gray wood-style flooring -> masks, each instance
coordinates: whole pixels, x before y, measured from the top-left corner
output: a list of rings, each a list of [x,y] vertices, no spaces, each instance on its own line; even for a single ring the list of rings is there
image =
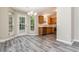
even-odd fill
[[[38,36],[26,35],[24,36],[20,36],[5,42],[1,43],[0,44],[0,52],[78,52],[79,50],[79,43],[77,42],[73,43],[72,47],[71,45],[68,45],[58,41],[56,41],[56,36],[54,35],[50,35]]]

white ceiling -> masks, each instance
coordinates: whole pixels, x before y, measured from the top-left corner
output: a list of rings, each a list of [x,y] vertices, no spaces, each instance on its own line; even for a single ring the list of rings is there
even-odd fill
[[[49,13],[47,14],[51,13],[54,14],[56,11],[56,7],[13,7],[13,9],[24,12],[31,12],[29,11],[37,12],[39,14],[46,14]]]

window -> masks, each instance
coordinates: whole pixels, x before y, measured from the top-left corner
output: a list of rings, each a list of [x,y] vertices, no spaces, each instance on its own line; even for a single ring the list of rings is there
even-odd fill
[[[34,16],[31,16],[30,25],[31,25],[31,29],[33,32],[34,28]]]
[[[20,20],[19,29],[21,30],[25,30],[25,17],[20,17],[19,20]]]
[[[9,32],[12,32],[13,30],[13,20],[12,15],[9,15]]]

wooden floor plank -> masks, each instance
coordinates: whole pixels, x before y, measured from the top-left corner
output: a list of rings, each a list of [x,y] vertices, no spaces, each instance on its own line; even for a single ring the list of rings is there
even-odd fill
[[[56,35],[53,34],[51,35],[37,36],[32,35],[28,35],[20,36],[5,42],[1,43],[0,44],[0,52],[79,52],[79,43],[77,42],[73,43],[73,45],[68,45],[58,41],[56,41]]]

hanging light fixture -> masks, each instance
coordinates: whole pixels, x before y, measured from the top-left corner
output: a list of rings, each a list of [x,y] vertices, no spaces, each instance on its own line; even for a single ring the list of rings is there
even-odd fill
[[[36,16],[38,14],[35,12],[31,11],[27,13],[30,17],[32,15]]]
[[[35,11],[34,15],[36,16],[37,14]]]
[[[31,11],[30,14],[33,15],[33,11]]]

